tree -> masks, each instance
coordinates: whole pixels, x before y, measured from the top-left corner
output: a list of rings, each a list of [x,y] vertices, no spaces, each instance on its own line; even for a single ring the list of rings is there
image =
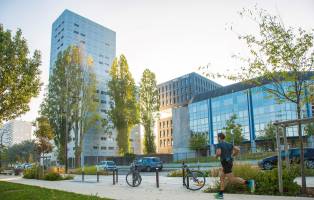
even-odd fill
[[[310,123],[306,125],[305,128],[305,134],[308,136],[313,136],[314,134],[314,124],[312,123]]]
[[[128,64],[126,59],[124,55],[121,55],[119,61],[116,57],[114,60],[110,72],[111,79],[108,84],[109,91],[109,95],[112,101],[110,107],[109,115],[112,122],[117,131],[117,141],[119,149],[119,153],[121,154],[129,153],[130,147],[129,142],[130,132],[132,127],[139,122],[139,108],[136,97],[136,88],[135,83],[129,70]]]
[[[249,50],[249,57],[234,56],[246,64],[234,73],[215,74],[233,80],[243,81],[249,84],[260,86],[271,96],[275,98],[279,103],[286,102],[293,103],[297,109],[297,119],[303,118],[302,113],[302,108],[305,103],[309,103],[309,98],[306,92],[312,84],[314,63],[313,37],[313,31],[306,31],[301,28],[296,29],[291,27],[285,27],[280,17],[271,15],[264,10],[256,8],[254,12],[245,8],[239,15],[247,17],[258,25],[259,35],[255,36],[250,34],[239,35],[239,39],[245,41]],[[297,127],[300,144],[300,159],[302,183],[302,190],[305,191],[306,185],[304,170],[304,153],[301,124],[299,123]]]
[[[51,145],[50,140],[52,140],[54,136],[54,133],[49,121],[47,117],[42,117],[44,116],[36,118],[36,123],[37,129],[34,133],[34,134],[37,139],[37,147],[38,147],[37,151],[43,158],[44,156],[44,155],[51,152],[53,148],[52,143]]]
[[[16,144],[8,148],[7,153],[9,163],[14,164],[12,163],[21,162],[28,162],[32,161],[32,158],[37,160],[38,158],[37,146],[34,140],[27,140],[17,144]]]
[[[69,133],[73,127],[74,123],[78,121],[78,117],[80,100],[80,96],[83,79],[81,67],[83,62],[82,54],[80,48],[75,46],[69,46],[67,49],[59,53],[49,78],[48,93],[47,92],[41,107],[41,115],[48,118],[54,133],[54,141],[58,149],[59,160],[66,165],[67,170],[67,144],[70,138]],[[75,133],[77,136],[78,129],[76,125]]]
[[[197,157],[199,154],[200,150],[207,149],[208,145],[208,139],[206,134],[198,133],[200,134],[192,134],[189,141],[189,147],[190,149],[196,151],[197,153]]]
[[[263,135],[259,137],[259,139],[266,140],[267,140],[271,141],[271,145],[272,151],[274,151],[276,147],[276,126],[271,122],[269,123],[268,123],[263,132]]]
[[[84,135],[94,127],[98,131],[100,127],[104,129],[107,125],[108,120],[106,118],[102,118],[99,112],[100,101],[100,97],[95,93],[96,89],[97,82],[95,74],[92,69],[92,66],[89,62],[85,68],[84,67],[83,74],[84,80],[82,85],[81,92],[81,99],[79,111],[79,126],[80,124],[78,140],[74,141],[78,144],[75,149],[76,164],[78,167],[80,161],[79,157],[83,158],[83,150],[82,152]]]
[[[234,145],[240,145],[242,143],[243,139],[242,132],[242,128],[240,124],[236,124],[235,121],[237,119],[237,115],[235,114],[233,114],[226,122],[226,126],[224,128],[226,132],[226,141],[232,143]]]
[[[143,124],[145,132],[144,139],[144,150],[145,154],[156,153],[156,146],[154,140],[155,140],[153,132],[153,126],[155,122],[156,112],[159,111],[159,98],[156,79],[155,74],[148,69],[145,69],[142,76],[140,87],[140,105],[141,123]]]
[[[27,42],[22,36],[22,31],[19,29],[13,37],[10,30],[4,30],[3,25],[0,24],[0,123],[17,117],[29,110],[29,103],[31,99],[39,94],[41,84],[40,81],[40,72],[39,67],[41,63],[40,58],[41,60],[40,52],[36,50],[31,58],[28,57],[29,53]]]

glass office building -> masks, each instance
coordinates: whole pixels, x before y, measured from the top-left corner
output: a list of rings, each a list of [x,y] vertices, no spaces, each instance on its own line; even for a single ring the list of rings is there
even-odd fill
[[[77,14],[66,9],[52,24],[51,46],[50,65],[50,76],[59,52],[63,51],[72,45],[79,46],[83,51],[84,57],[86,58],[85,62],[92,62],[93,69],[98,83],[96,92],[100,99],[96,100],[100,102],[100,107],[99,111],[102,116],[106,117],[105,111],[110,108],[109,100],[110,101],[107,91],[107,83],[110,79],[109,70],[116,55],[116,33],[113,31],[103,26]],[[104,133],[97,134],[86,134],[84,140],[84,154],[87,156],[108,156],[117,155],[117,147],[114,136],[115,135],[109,136]],[[69,144],[69,158],[74,157],[74,143],[72,140]]]
[[[157,122],[157,153],[172,153],[173,141],[173,134],[172,113],[172,109],[178,107],[187,105],[192,98],[196,95],[202,93],[222,87],[222,86],[194,72],[193,72],[168,81],[157,85],[158,89],[160,104],[160,117]]]
[[[297,118],[296,105],[289,102],[279,103],[269,95],[265,88],[269,88],[273,86],[269,83],[259,87],[255,87],[240,83],[231,85],[202,94],[196,96],[188,106],[189,116],[189,123],[191,134],[208,134],[209,138],[209,144],[213,145],[217,143],[217,133],[222,132],[226,125],[226,121],[234,114],[237,116],[236,123],[240,124],[242,128],[242,136],[244,137],[244,141],[250,142],[252,148],[255,148],[255,140],[261,136],[267,124],[272,122],[289,120]],[[311,106],[307,104],[302,108],[302,113],[303,117],[308,117],[312,116]],[[287,136],[290,137],[298,136],[296,127],[289,127],[287,130]]]

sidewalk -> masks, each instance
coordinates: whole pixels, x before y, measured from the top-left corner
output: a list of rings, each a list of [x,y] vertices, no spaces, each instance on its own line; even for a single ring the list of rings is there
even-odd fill
[[[80,176],[76,176],[74,180],[60,181],[45,181],[28,179],[24,179],[20,177],[8,176],[0,176],[0,180],[5,180],[11,182],[38,186],[55,189],[90,195],[94,195],[116,199],[127,200],[167,200],[172,199],[189,200],[194,199],[203,200],[214,199],[212,194],[204,193],[201,191],[190,191],[182,186],[182,179],[180,178],[160,177],[160,188],[156,188],[154,176],[143,176],[142,184],[136,188],[129,187],[125,181],[125,176],[119,176],[119,183],[116,185],[112,185],[112,176],[101,176],[98,184],[95,176],[86,176],[83,184]],[[253,195],[226,194],[224,199],[263,200],[268,199],[277,200],[302,199],[306,200],[310,198],[292,197],[266,196]],[[213,183],[214,179],[209,177],[205,187]],[[307,181],[313,185],[314,185],[314,178],[312,178]]]

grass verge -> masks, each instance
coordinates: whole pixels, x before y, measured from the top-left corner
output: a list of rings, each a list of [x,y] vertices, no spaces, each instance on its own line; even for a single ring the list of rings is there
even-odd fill
[[[19,200],[23,199],[40,200],[44,199],[47,200],[54,200],[58,199],[67,200],[110,200],[107,198],[103,198],[95,196],[88,195],[84,195],[68,192],[61,191],[59,190],[49,189],[36,186],[33,186],[15,183],[0,181],[0,188],[1,200]]]

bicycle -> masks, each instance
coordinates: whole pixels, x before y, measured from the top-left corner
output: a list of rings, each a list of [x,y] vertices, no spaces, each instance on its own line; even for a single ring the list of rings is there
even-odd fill
[[[183,174],[184,178],[183,181],[183,185],[186,186],[187,189],[192,190],[194,191],[199,190],[204,187],[206,178],[205,177],[204,173],[200,171],[196,170],[190,170],[186,164],[183,164]]]
[[[140,185],[142,180],[141,176],[138,169],[137,168],[134,163],[132,163],[130,169],[130,170],[126,176],[126,181],[128,185],[132,187],[136,187]]]

